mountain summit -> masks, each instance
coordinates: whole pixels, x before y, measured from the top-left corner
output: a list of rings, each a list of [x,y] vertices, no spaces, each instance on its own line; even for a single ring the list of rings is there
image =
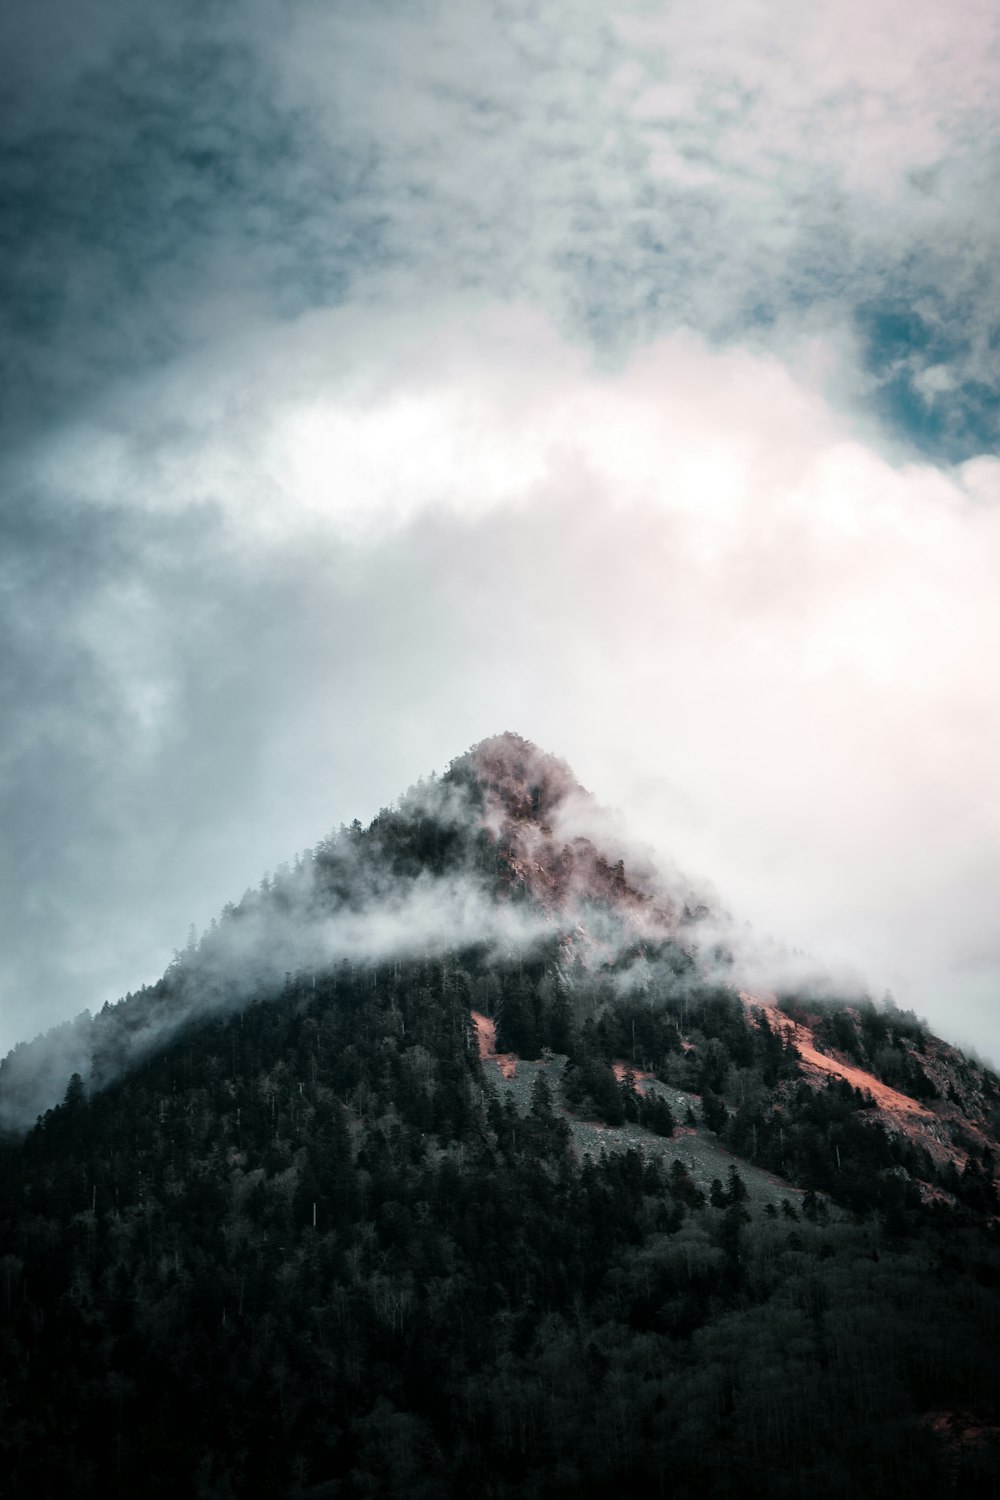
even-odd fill
[[[513,734],[485,740],[371,821],[342,828],[235,903],[147,989],[11,1054],[0,1069],[0,1399],[0,1447],[11,1496],[147,1494],[215,1497],[610,1496],[639,1490],[682,1496],[851,1496],[872,1490],[992,1496],[1000,1444],[994,1343],[1000,1332],[997,1167],[1000,1081],[887,1000],[748,991],[711,905],[635,848],[560,762]]]
[[[481,742],[450,767],[451,776],[469,776],[477,792],[481,827],[497,846],[503,881],[511,888],[521,890],[549,912],[566,914],[585,906],[601,906],[636,919],[641,912],[649,924],[674,932],[686,902],[699,902],[690,890],[670,888],[648,852],[640,850],[576,779],[567,764],[510,732]]]
[[[663,941],[708,912],[704,902],[678,880],[671,884],[578,783],[567,765],[514,733],[484,740],[453,761],[443,776],[421,781],[375,818],[368,829],[343,827],[227,907],[199,942],[191,940],[158,983],[17,1048],[0,1063],[0,1128],[23,1129],[62,1097],[71,1074],[79,1073],[87,1087],[100,1087],[190,1023],[264,997],[290,973],[320,971],[341,960],[360,962],[444,952],[479,943],[510,954],[558,937],[564,962],[593,966],[619,960],[645,939]]]

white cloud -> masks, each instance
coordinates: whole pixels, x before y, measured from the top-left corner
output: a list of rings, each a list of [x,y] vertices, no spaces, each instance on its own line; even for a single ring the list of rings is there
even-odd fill
[[[934,417],[959,409],[969,380],[995,383],[996,12],[989,3],[657,6],[559,5],[277,8],[257,0],[232,21],[212,14],[202,38],[256,54],[201,105],[249,150],[241,169],[251,197],[232,208],[200,178],[211,272],[187,262],[164,204],[193,171],[188,150],[157,198],[124,199],[123,267],[148,263],[158,357],[176,334],[177,361],[158,369],[124,354],[150,306],[115,301],[117,269],[92,218],[115,175],[101,130],[139,144],[124,182],[156,185],[128,111],[103,118],[120,27],[102,23],[85,62],[93,81],[61,59],[23,125],[43,171],[53,139],[91,143],[59,160],[76,193],[65,245],[43,246],[53,309],[76,287],[68,344],[24,336],[58,391],[69,367],[95,371],[85,404],[4,472],[29,497],[9,554],[10,722],[3,749],[18,837],[9,841],[9,868],[32,871],[5,927],[5,1006],[78,1006],[150,975],[137,968],[332,820],[368,814],[421,771],[499,727],[516,728],[556,750],[694,872],[715,879],[736,910],[788,937],[890,974],[947,1023],[942,995],[957,996],[980,1035],[997,1033],[982,1005],[999,977],[992,916],[998,897],[995,656],[999,463],[985,453],[950,474],[895,461],[874,411],[850,404],[878,387],[854,332],[857,308],[898,303],[929,343],[886,355]],[[152,67],[133,81],[135,115],[186,76]],[[27,79],[45,71],[41,32],[23,33]],[[163,161],[189,139],[166,132]],[[235,93],[253,81],[245,119]]]
[[[239,410],[241,422],[202,428],[192,453],[190,423],[175,453],[160,435],[153,502],[173,508],[188,502],[182,476],[200,471],[194,494],[211,492],[252,572],[271,568],[274,550],[306,545],[305,573],[350,593],[373,625],[391,586],[403,633],[390,633],[397,681],[432,675],[445,708],[436,728],[444,756],[498,727],[515,727],[566,757],[604,799],[622,805],[641,833],[695,874],[713,879],[737,916],[892,985],[945,1029],[959,1025],[996,1047],[994,1024],[975,1007],[1000,970],[992,931],[1000,886],[1000,704],[990,666],[1000,652],[1000,522],[993,461],[979,460],[952,476],[925,465],[894,466],[859,439],[847,420],[773,358],[714,352],[689,335],[664,340],[636,355],[618,374],[596,371],[535,318],[493,314],[370,334],[370,356],[350,380],[338,364],[337,317],[301,326],[303,377],[269,403],[266,374],[273,344],[228,377],[228,400],[207,389],[208,410]],[[369,734],[387,734],[400,711],[377,651],[390,619],[384,613],[371,643],[352,638],[357,673],[372,672],[363,717]],[[348,536],[357,565],[352,583],[337,584],[327,569]],[[316,705],[294,706],[301,725],[315,721]],[[253,478],[262,453],[269,455],[267,484]],[[372,784],[370,806],[398,788]],[[324,378],[323,329],[334,352]],[[307,690],[322,698],[324,666]]]
[[[982,128],[997,132],[995,81],[999,30],[994,6],[973,2],[945,8],[929,0],[877,0],[877,4],[846,0],[807,9],[789,2],[775,5],[732,3],[711,7],[631,7],[618,12],[618,27],[640,65],[620,75],[629,109],[638,118],[674,130],[683,142],[697,142],[712,158],[744,167],[755,179],[805,163],[813,180],[824,165],[835,168],[843,185],[868,193],[899,189],[907,172],[933,163],[975,142],[982,149]]]

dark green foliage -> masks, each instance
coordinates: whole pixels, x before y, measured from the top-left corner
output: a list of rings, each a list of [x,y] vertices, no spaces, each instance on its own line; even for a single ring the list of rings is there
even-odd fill
[[[675,1015],[659,996],[652,1004],[649,996],[626,996],[606,1002],[594,1031],[594,1044],[603,1057],[628,1060],[638,1070],[658,1072],[662,1069],[670,1056],[680,1049],[680,1036]]]
[[[1000,1257],[968,1228],[899,1241],[833,1221],[816,1190],[806,1195],[800,1238],[784,1245],[780,1220],[751,1221],[738,1168],[714,1191],[715,1215],[680,1160],[667,1171],[633,1151],[576,1165],[543,1071],[525,1117],[483,1090],[465,1004],[484,977],[467,959],[291,978],[275,1000],[194,1030],[114,1086],[89,1098],[75,1081],[65,1103],[1,1158],[0,1326],[5,1494],[20,1497],[147,1495],[525,1496],[622,1494],[832,1496],[946,1481],[950,1459],[919,1416],[944,1404],[994,1398]],[[832,1130],[850,1151],[885,1155],[878,1133],[859,1123],[856,1101],[803,1088],[785,1107],[785,1152],[822,1163]],[[576,1085],[611,1115],[648,1104],[603,1062],[575,1062]],[[762,1156],[772,1141],[766,1110],[756,1123]],[[951,1256],[947,1278],[929,1274],[934,1257]],[[968,1175],[983,1191],[980,1162]]]
[[[610,1125],[621,1125],[626,1117],[626,1099],[611,1066],[592,1058],[583,1058],[568,1068],[564,1080],[564,1096],[569,1107],[575,1112],[587,1118],[596,1118]]]
[[[702,1093],[702,1115],[705,1126],[716,1134],[720,1134],[725,1130],[729,1117],[725,1104],[711,1089],[704,1087]]]
[[[652,1091],[638,1098],[637,1122],[660,1136],[669,1138],[674,1134],[675,1126],[673,1115],[666,1100]]]

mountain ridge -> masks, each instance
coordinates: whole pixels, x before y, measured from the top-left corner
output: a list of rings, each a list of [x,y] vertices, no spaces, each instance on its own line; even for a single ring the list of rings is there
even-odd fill
[[[240,1008],[296,970],[319,972],[342,957],[363,963],[387,956],[440,952],[482,941],[508,955],[555,943],[558,982],[579,992],[603,975],[618,995],[668,985],[721,982],[738,996],[750,1019],[785,1036],[805,1080],[834,1079],[865,1095],[883,1126],[930,1155],[936,1168],[964,1172],[971,1160],[986,1164],[990,1194],[1000,1145],[1000,1087],[991,1069],[979,1068],[909,1014],[861,1000],[873,1046],[866,1046],[858,1008],[846,1002],[825,1011],[814,998],[753,994],[741,989],[721,937],[725,929],[701,895],[678,877],[668,880],[579,783],[566,763],[510,731],[484,739],[453,760],[442,777],[419,782],[363,829],[359,823],[342,829],[225,911],[198,943],[192,940],[156,985],[55,1031],[65,1053],[47,1038],[19,1047],[0,1063],[0,1124],[22,1129],[62,1098],[73,1074],[89,1089],[101,1088],[198,1019]],[[509,1068],[524,1049],[525,1032],[511,1003],[499,1021]],[[924,1196],[955,1200],[952,1177],[928,1169],[916,1179]],[[673,1085],[688,1084],[682,1107],[701,1097],[687,1073],[673,1064]],[[708,925],[712,961],[706,966],[698,941]],[[528,1058],[539,1042],[527,1026]],[[691,1049],[678,1029],[680,1050]]]
[[[157,992],[165,983],[175,988],[201,959],[202,992],[193,1011],[213,1008],[219,966],[257,960],[268,983],[283,976],[286,967],[319,966],[336,957],[338,934],[320,930],[326,918],[339,918],[341,948],[362,949],[366,935],[350,925],[359,908],[377,906],[391,919],[366,933],[374,951],[426,938],[427,932],[409,932],[404,919],[394,936],[390,921],[403,901],[435,893],[414,889],[429,870],[443,883],[456,865],[469,892],[491,900],[519,894],[536,902],[542,919],[566,914],[572,903],[613,904],[637,920],[644,911],[657,923],[670,918],[669,902],[657,909],[650,894],[654,866],[646,859],[638,869],[639,884],[623,881],[620,833],[562,762],[511,732],[483,740],[453,761],[442,778],[415,783],[395,807],[382,808],[365,831],[358,822],[323,840],[235,903],[228,903],[198,943],[193,937],[158,982],[103,1008],[89,1023],[86,1012],[33,1041],[20,1042],[0,1063],[0,1127],[17,1128],[31,1124],[42,1109],[58,1102],[72,1072],[99,1083],[125,1060],[114,1055],[131,1046],[138,1052],[171,1025]],[[588,836],[577,829],[558,841],[550,822],[560,811],[618,841],[613,868]],[[438,945],[460,939],[470,913],[461,910],[461,892],[445,892]],[[268,960],[246,952],[254,922],[267,924],[266,939],[279,953]],[[597,948],[598,933],[579,931],[578,941]],[[141,1010],[156,1012],[154,1023],[144,1027]],[[281,923],[282,914],[303,919]]]
[[[857,994],[838,1004],[807,993],[742,993],[718,916],[680,878],[662,877],[614,835],[566,767],[513,735],[486,741],[371,821],[342,829],[235,905],[152,986],[78,1027],[90,1074],[75,1073],[32,1127],[0,1136],[0,1452],[12,1499],[117,1493],[336,1500],[389,1497],[603,1500],[640,1490],[692,1500],[832,1500],[873,1490],[994,1498],[1000,1446],[995,1348],[1000,1332],[996,1077],[933,1036],[913,1014]]]

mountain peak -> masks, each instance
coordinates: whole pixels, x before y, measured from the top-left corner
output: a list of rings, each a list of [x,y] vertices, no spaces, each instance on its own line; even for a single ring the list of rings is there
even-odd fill
[[[487,802],[508,818],[546,823],[570,798],[592,799],[576,779],[567,763],[544,751],[532,742],[510,731],[482,740],[468,752],[467,761],[478,785],[487,797]]]
[[[631,927],[641,917],[641,924],[662,938],[675,933],[678,913],[689,901],[690,891],[670,890],[652,858],[632,844],[617,821],[580,783],[567,763],[514,732],[509,731],[483,740],[452,765],[452,773],[470,775],[481,798],[481,824],[502,856],[503,886],[525,892],[551,915],[576,918],[582,906],[600,906]]]
[[[831,1494],[812,1452],[849,1454],[839,1493],[865,1493],[880,1445],[898,1444],[878,1473],[887,1492],[988,1494],[958,1467],[968,1431],[994,1432],[1000,1265],[997,1249],[1000,1081],[934,1038],[913,1014],[857,996],[848,1004],[742,991],[712,922],[630,842],[562,762],[511,732],[485,740],[363,827],[345,827],[242,899],[152,987],[0,1067],[0,1118],[31,1124],[31,1102],[54,1088],[61,1099],[24,1138],[0,1132],[0,1351],[11,1495],[130,1492],[153,1478],[154,1495],[275,1493],[295,1497],[494,1493],[499,1500],[630,1493],[678,1473],[683,1493],[770,1495]],[[600,1466],[622,1440],[622,1413],[634,1412],[635,1467],[611,1476]],[[854,1451],[857,1371],[869,1374],[862,1440]],[[800,1400],[809,1422],[786,1421],[787,1391]],[[537,1453],[518,1447],[536,1422]]]

